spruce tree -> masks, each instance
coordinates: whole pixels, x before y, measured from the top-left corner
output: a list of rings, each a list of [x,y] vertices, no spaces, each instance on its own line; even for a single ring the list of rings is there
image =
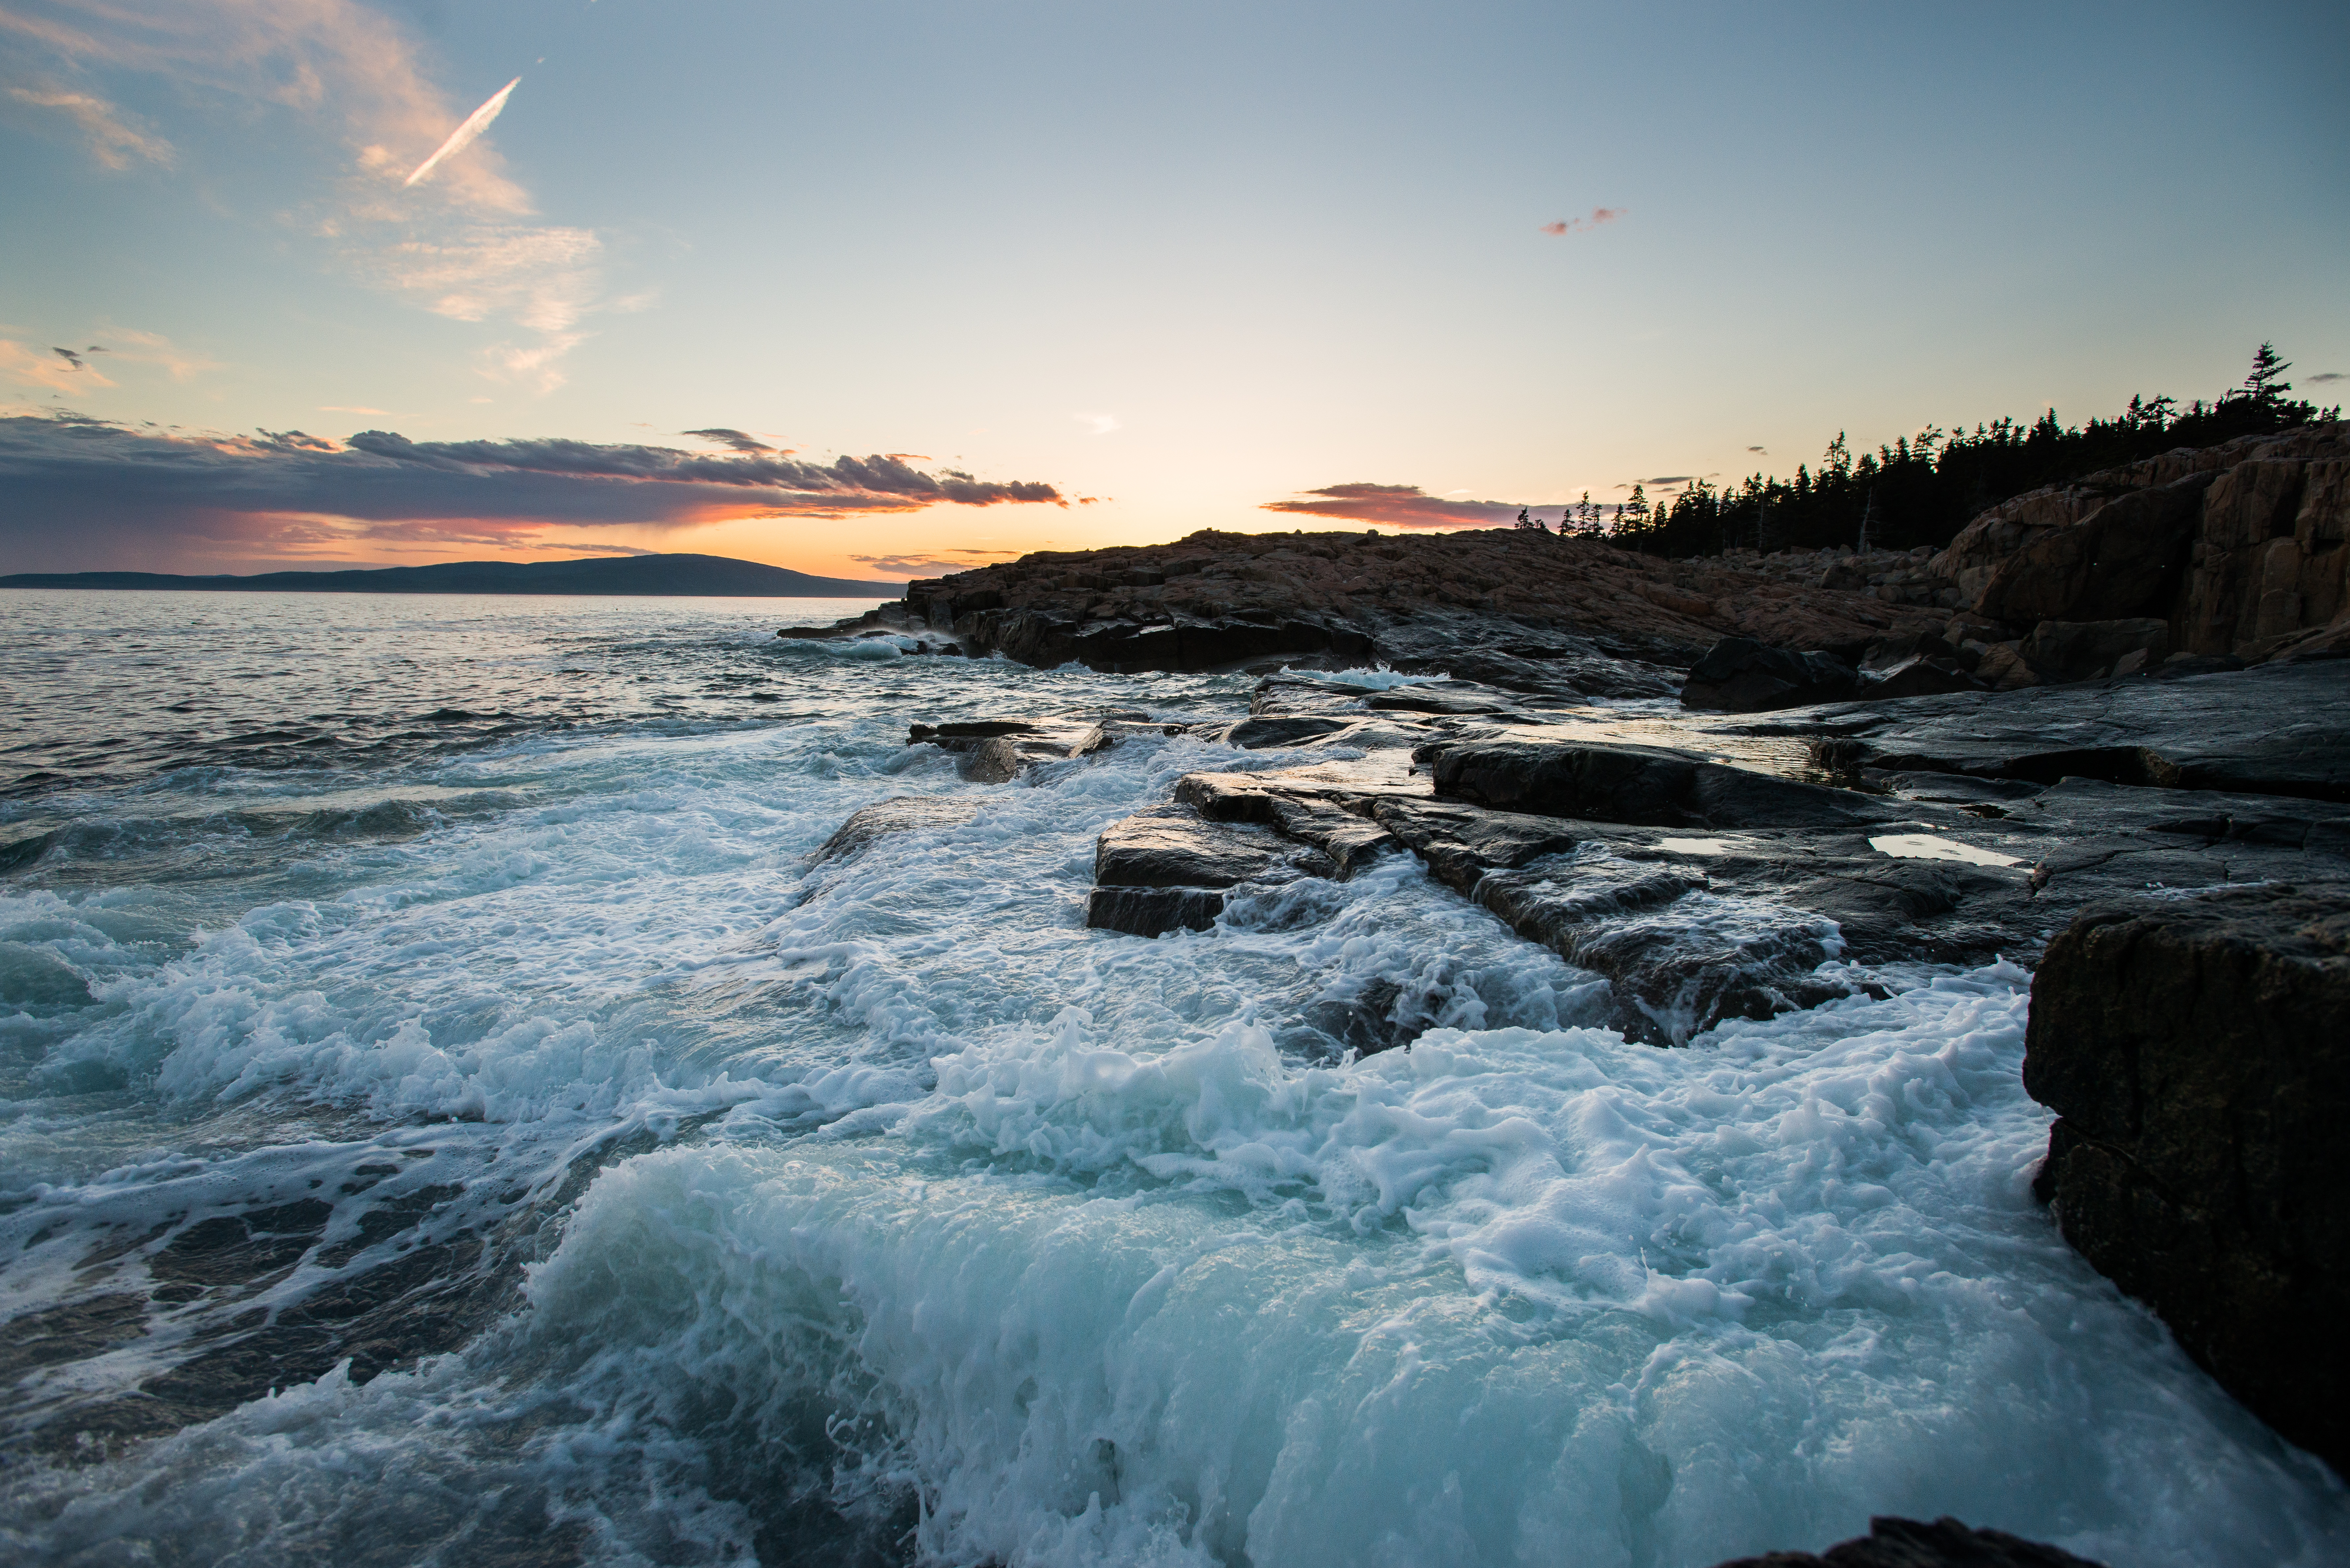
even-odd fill
[[[2242,395],[2257,404],[2272,406],[2282,401],[2282,394],[2292,390],[2292,383],[2282,380],[2283,372],[2292,367],[2275,352],[2272,343],[2263,341],[2255,352],[2251,369],[2242,383]]]

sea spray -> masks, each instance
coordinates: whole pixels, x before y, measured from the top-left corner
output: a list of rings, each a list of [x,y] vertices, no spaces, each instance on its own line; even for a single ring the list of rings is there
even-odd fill
[[[1880,991],[1656,1049],[1603,1029],[1605,987],[1390,856],[1353,878],[1242,892],[1215,929],[1148,941],[1083,929],[1093,837],[1194,769],[1273,768],[1288,758],[1155,734],[992,788],[903,737],[908,721],[1140,708],[1173,719],[1239,716],[1246,677],[1113,677],[773,643],[758,606],[589,607],[482,624],[446,607],[344,603],[199,680],[140,665],[144,596],[124,596],[135,635],[117,665],[94,636],[59,667],[162,713],[208,685],[259,735],[331,727],[348,745],[221,763],[230,724],[7,802],[19,854],[0,893],[7,1105],[0,1120],[0,1306],[14,1329],[0,1542],[30,1562],[513,1561],[1702,1564],[1856,1533],[1871,1512],[1955,1513],[2117,1563],[2327,1563],[2350,1554],[2344,1488],[2246,1416],[2064,1245],[2028,1192],[2047,1122],[2016,1081],[2029,981],[2013,968],[1877,970]],[[808,857],[858,807],[906,794],[975,803],[828,865]],[[1372,1008],[1410,1047],[1354,1055],[1332,1019]],[[393,659],[437,680],[469,658],[468,691],[400,691]],[[423,704],[512,718],[422,722]]]

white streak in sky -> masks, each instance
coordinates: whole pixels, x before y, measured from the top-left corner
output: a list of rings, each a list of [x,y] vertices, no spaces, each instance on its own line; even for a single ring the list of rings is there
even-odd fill
[[[441,162],[466,148],[496,119],[521,78],[517,77],[488,99],[453,130],[444,142],[407,177],[403,185],[411,187],[427,177]]]

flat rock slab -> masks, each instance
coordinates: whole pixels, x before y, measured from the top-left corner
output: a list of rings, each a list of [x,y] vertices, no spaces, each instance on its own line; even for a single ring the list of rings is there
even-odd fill
[[[1823,826],[1883,822],[1902,814],[1869,795],[1757,773],[1665,748],[1513,737],[1432,742],[1415,752],[1415,760],[1430,763],[1437,793],[1499,809],[1627,824],[1698,827],[1725,826]]]
[[[1111,826],[1097,839],[1094,879],[1102,886],[1146,888],[1188,887],[1222,889],[1264,876],[1291,846],[1278,835],[1261,828],[1206,822],[1186,806],[1171,805],[1149,809]]]
[[[1765,732],[1811,734],[1820,765],[1839,769],[1950,773],[2051,784],[2069,775],[2168,788],[2224,790],[2350,802],[2350,661],[2325,659],[2272,664],[2169,680],[2134,678],[2087,685],[1914,698],[1895,705],[1844,704],[1792,712]]]
[[[1145,810],[1109,826],[1097,839],[1095,864],[1096,887],[1088,898],[1087,926],[1152,938],[1172,929],[1207,929],[1222,911],[1229,889],[1292,881],[1302,876],[1339,877],[1349,869],[1311,842],[1248,822],[1207,820],[1192,806],[1180,803]]]
[[[2350,1475],[2350,1418],[2340,1396],[2350,1376],[2350,1199],[2340,1179],[2341,1129],[2350,1118],[2350,867],[2333,860],[2331,882],[2304,877],[2175,898],[2126,899],[2082,913],[2050,947],[2035,981],[2023,1074],[2027,1091],[2059,1113],[2037,1189],[2054,1202],[2064,1235],[2095,1266],[2160,1314],[2190,1355],[2279,1432]],[[2312,856],[2304,872],[2329,868]]]

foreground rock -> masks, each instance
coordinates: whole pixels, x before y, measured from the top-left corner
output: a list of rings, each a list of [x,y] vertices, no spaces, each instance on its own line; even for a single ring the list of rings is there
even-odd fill
[[[2350,880],[2303,880],[2215,890],[2189,899],[2136,900],[2082,915],[2051,945],[2035,982],[2023,1078],[2028,1091],[2059,1113],[2040,1180],[2069,1241],[2096,1267],[2162,1316],[2187,1352],[2275,1429],[2350,1475],[2350,1198],[2340,1179],[2340,1131],[2350,1119]]]
[[[1950,1517],[1929,1523],[1897,1518],[1872,1518],[1870,1535],[1841,1542],[1820,1553],[1776,1552],[1722,1563],[1718,1568],[2102,1568],[2099,1564],[2050,1546],[1993,1530],[1974,1530]]]
[[[1277,772],[1197,773],[1179,781],[1174,815],[1147,813],[1103,836],[1092,924],[1139,934],[1212,925],[1227,888],[1265,875],[1269,835],[1302,852],[1277,874],[1346,877],[1381,854],[1412,853],[1444,884],[1575,965],[1609,980],[1617,1025],[1634,1037],[1678,1044],[1727,1016],[1762,1017],[1871,986],[1867,966],[1918,960],[1941,962],[2034,961],[2052,933],[2087,905],[2155,886],[2180,889],[2292,877],[2317,860],[2350,871],[2350,805],[2251,794],[2148,788],[2078,776],[2062,782],[1866,767],[1866,792],[1618,738],[1608,714],[1512,713],[1501,695],[1448,682],[1409,710],[1410,687],[1380,693],[1290,674],[1261,682],[1252,717],[1222,738],[1295,749],[1301,763]],[[2051,692],[1988,697],[1989,711],[2045,702]],[[1159,870],[1178,864],[1216,866],[1215,871]]]
[[[1225,890],[1245,884],[1270,885],[1307,875],[1334,876],[1341,870],[1336,863],[1310,849],[1302,852],[1277,834],[1249,826],[1211,823],[1180,804],[1146,811],[1113,826],[1097,840],[1094,889],[1087,905],[1087,926],[1151,937],[1173,929],[1207,929],[1224,908]]]

